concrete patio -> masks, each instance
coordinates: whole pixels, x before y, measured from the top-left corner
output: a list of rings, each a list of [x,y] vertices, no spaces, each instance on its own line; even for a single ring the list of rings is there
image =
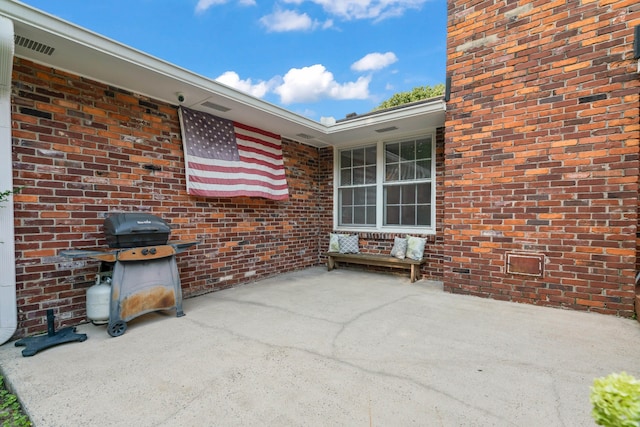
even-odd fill
[[[1,370],[36,426],[383,426],[595,426],[590,416],[589,390],[594,378],[621,371],[640,377],[640,324],[634,320],[482,299],[444,293],[440,283],[423,280],[410,285],[408,277],[346,269],[331,271],[318,267],[266,279],[256,283],[185,300],[185,317],[176,318],[172,312],[150,314],[131,321],[124,336],[109,338],[105,326],[81,325],[77,331],[88,335],[88,341],[61,345],[24,358],[12,341],[0,347]]]

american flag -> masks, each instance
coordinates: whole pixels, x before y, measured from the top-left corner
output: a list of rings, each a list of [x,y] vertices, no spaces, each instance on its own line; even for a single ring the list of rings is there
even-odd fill
[[[213,197],[236,197],[240,196],[259,197],[277,200],[288,199],[288,191],[282,153],[281,139],[279,135],[256,128],[183,107],[179,108],[182,138],[184,147],[188,194]]]

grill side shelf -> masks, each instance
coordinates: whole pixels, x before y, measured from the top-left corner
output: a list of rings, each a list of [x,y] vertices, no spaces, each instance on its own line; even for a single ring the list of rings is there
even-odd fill
[[[197,244],[201,243],[200,241],[196,240],[179,240],[177,241],[169,242],[167,243],[171,245],[176,249],[176,253],[180,253],[185,251],[187,249]]]
[[[60,255],[70,258],[91,258],[105,262],[128,261],[132,261],[147,260],[161,258],[181,253],[190,247],[200,243],[200,241],[180,240],[171,242],[166,245],[162,245],[142,247],[137,247],[128,249],[116,248],[102,248],[98,247],[94,248],[64,250],[60,251]]]
[[[116,262],[116,257],[117,251],[101,251],[98,249],[85,250],[83,249],[75,249],[71,250],[62,250],[59,255],[71,258],[91,258],[102,261],[107,262]]]
[[[117,257],[118,261],[135,261],[156,259],[174,255],[176,252],[173,246],[169,245],[164,245],[160,246],[155,246],[129,249],[118,252]]]

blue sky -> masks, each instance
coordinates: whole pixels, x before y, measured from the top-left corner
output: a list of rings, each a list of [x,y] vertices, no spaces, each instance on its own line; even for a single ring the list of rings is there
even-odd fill
[[[344,118],[349,113],[365,114],[393,94],[420,86],[444,83],[446,54],[446,0],[279,0],[273,1],[251,0],[25,0],[24,3],[174,64],[233,87],[317,121],[322,117]]]

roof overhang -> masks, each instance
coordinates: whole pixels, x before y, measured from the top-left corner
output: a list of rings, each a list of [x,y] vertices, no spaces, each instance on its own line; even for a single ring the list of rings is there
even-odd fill
[[[0,14],[14,21],[15,35],[22,38],[16,42],[15,55],[35,62],[174,105],[180,105],[258,127],[315,147],[348,145],[382,139],[393,139],[415,134],[444,125],[446,103],[440,98],[409,105],[405,107],[366,114],[329,125],[315,121],[249,95],[115,41],[17,1],[1,1]],[[184,100],[181,104],[178,100],[178,94],[183,94]]]

